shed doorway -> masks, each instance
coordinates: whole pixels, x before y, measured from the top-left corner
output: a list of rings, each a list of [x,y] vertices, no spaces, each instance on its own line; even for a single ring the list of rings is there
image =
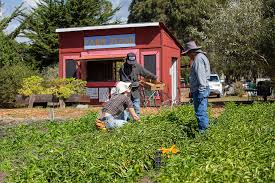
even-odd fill
[[[119,70],[124,62],[123,59],[115,59],[113,60],[97,60],[87,61],[87,65],[86,69],[87,75],[87,82],[115,82],[120,80],[119,75]]]
[[[172,65],[170,69],[171,75],[172,91],[172,102],[173,104],[177,102],[177,95],[178,79],[178,74],[177,70],[178,72],[177,63],[177,58],[172,58]]]

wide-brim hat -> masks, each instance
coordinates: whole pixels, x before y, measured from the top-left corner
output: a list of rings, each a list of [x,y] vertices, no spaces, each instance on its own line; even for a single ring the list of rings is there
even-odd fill
[[[131,83],[129,82],[123,82],[121,81],[117,83],[116,87],[117,93],[121,94],[125,92],[131,92]]]
[[[184,52],[182,52],[182,55],[185,55],[191,51],[196,51],[201,49],[201,47],[196,45],[195,41],[190,41],[186,43],[184,50]]]
[[[134,53],[128,53],[126,59],[127,63],[131,65],[135,64],[136,62],[136,54]]]

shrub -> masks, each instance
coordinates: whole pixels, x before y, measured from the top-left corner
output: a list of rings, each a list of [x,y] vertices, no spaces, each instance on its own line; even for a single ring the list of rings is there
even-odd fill
[[[245,91],[241,82],[236,82],[234,86],[234,92],[236,96],[240,96],[241,97],[245,92]]]
[[[81,80],[73,78],[57,78],[59,79],[54,79],[50,81],[47,83],[48,87],[48,89],[50,92],[52,94],[58,97],[59,98],[63,98],[65,99],[69,97],[73,94],[83,94],[85,93],[86,81]]]
[[[44,88],[43,83],[44,79],[38,76],[33,76],[23,79],[22,86],[23,87],[19,90],[19,94],[26,96],[30,96],[34,94],[42,94],[45,90],[45,86]]]
[[[59,72],[58,68],[58,64],[54,64],[56,65],[49,66],[44,68],[41,73],[42,73],[43,78],[47,80],[52,80],[58,78],[58,70]]]
[[[84,94],[85,92],[86,81],[78,80],[80,79],[70,78],[57,78],[52,80],[46,81],[42,78],[38,76],[32,76],[23,80],[22,87],[19,91],[19,93],[25,96],[30,96],[34,94],[51,94],[59,98],[65,99],[70,97],[73,94]]]
[[[16,96],[24,78],[29,77],[33,75],[37,75],[37,72],[33,70],[30,66],[26,66],[28,65],[21,63],[19,63],[15,65],[5,66],[1,68],[0,69],[0,107],[14,107],[15,105],[15,100]]]

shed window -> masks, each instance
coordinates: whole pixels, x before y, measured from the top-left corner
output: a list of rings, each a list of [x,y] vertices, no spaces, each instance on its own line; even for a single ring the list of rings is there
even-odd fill
[[[75,78],[76,76],[76,62],[73,60],[66,60],[66,78]]]
[[[144,68],[151,72],[152,73],[156,75],[156,55],[154,54],[152,55],[144,55]]]

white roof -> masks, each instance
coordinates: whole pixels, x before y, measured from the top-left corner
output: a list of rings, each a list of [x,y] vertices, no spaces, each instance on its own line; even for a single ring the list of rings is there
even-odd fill
[[[56,31],[57,33],[66,32],[85,31],[92,30],[98,30],[111,29],[124,28],[128,28],[145,27],[151,27],[160,26],[160,23],[158,22],[154,22],[150,23],[142,23],[124,24],[108,25],[98,26],[94,26],[82,27],[68,28],[64,28],[56,29]]]

